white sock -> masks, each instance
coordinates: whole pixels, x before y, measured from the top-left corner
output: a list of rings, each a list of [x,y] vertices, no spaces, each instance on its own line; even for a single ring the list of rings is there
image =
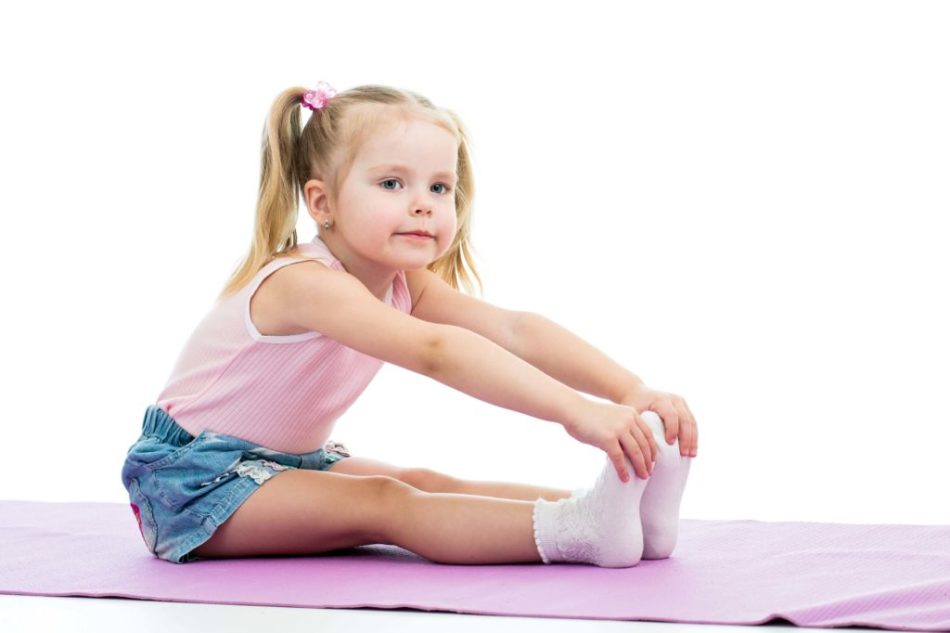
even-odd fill
[[[647,481],[647,485],[640,503],[640,514],[644,547],[642,557],[646,559],[657,559],[668,558],[674,549],[678,539],[679,515],[680,504],[688,475],[692,458],[680,455],[680,448],[678,437],[671,446],[667,443],[663,424],[659,416],[654,411],[643,411],[640,416],[652,429],[659,451],[652,475]]]
[[[626,483],[621,481],[612,462],[605,456],[606,463],[592,489],[576,490],[574,496],[556,501],[537,498],[534,508],[534,529],[536,545],[544,563],[563,562],[583,562],[605,567],[628,567],[636,565],[641,559],[643,544],[639,511],[640,501],[649,480],[640,479],[635,473],[632,465],[625,455],[625,461],[631,477]]]

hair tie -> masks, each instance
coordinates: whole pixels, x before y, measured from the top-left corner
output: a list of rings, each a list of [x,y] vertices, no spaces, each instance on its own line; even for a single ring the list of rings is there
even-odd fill
[[[330,84],[325,81],[320,81],[315,89],[306,91],[302,97],[302,101],[301,105],[315,111],[324,108],[327,104],[330,98],[338,93]]]

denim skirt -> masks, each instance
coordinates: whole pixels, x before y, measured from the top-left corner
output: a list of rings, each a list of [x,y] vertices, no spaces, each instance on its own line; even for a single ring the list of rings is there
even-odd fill
[[[345,446],[331,440],[322,448],[310,453],[297,454],[274,451],[233,436],[203,430],[197,437],[191,435],[161,408],[149,404],[145,413],[141,436],[129,449],[121,473],[122,482],[129,494],[130,504],[147,549],[158,558],[175,563],[183,563],[202,559],[190,553],[209,539],[213,534],[255,490],[277,473],[289,469],[328,470],[335,462],[350,456]]]

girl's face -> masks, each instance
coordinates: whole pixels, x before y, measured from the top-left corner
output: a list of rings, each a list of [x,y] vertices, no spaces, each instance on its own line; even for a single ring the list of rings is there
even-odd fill
[[[428,122],[412,120],[392,124],[367,140],[357,155],[340,192],[338,207],[333,214],[335,226],[330,231],[335,242],[356,256],[395,270],[410,270],[423,268],[446,252],[451,245],[457,228],[455,201],[456,169],[458,145],[454,136],[443,128]],[[428,232],[432,237],[417,237],[406,234],[415,231]]]

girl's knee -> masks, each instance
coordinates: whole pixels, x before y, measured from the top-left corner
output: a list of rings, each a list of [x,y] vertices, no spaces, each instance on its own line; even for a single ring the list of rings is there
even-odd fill
[[[406,468],[401,474],[399,478],[407,484],[419,490],[436,493],[441,492],[453,492],[458,488],[460,481],[456,478],[434,470],[426,468]]]

